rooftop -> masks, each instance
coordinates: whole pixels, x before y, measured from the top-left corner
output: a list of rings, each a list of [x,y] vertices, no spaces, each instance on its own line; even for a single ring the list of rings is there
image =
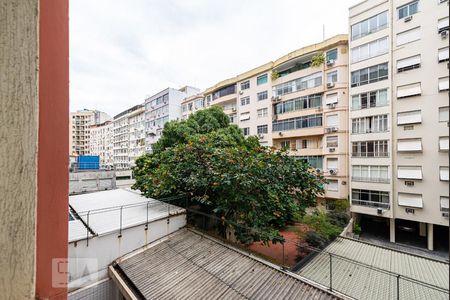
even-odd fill
[[[340,299],[337,295],[331,293],[317,285],[313,285],[273,266],[230,246],[224,244],[214,239],[187,229],[182,229],[168,237],[152,244],[147,249],[141,250],[119,259],[110,268],[110,274],[114,280],[122,285],[123,290],[127,290],[139,298],[154,299],[183,299],[187,298],[196,299]]]

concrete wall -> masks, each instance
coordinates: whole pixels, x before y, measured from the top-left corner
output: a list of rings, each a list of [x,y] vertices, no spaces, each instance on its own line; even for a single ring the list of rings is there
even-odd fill
[[[116,176],[115,171],[94,171],[90,172],[73,172],[69,173],[69,195],[78,194],[86,192],[109,190],[116,188]]]
[[[37,158],[36,154],[38,137],[38,69],[37,63],[38,51],[38,1],[31,1],[12,0],[0,2],[0,26],[1,30],[0,39],[0,142],[0,245],[0,289],[2,298],[8,298],[27,299],[34,298],[35,270],[35,237],[37,186]]]

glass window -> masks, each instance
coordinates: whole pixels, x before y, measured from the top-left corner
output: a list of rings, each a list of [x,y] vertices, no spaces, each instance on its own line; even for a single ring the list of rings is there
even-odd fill
[[[259,109],[258,108],[257,113],[258,118],[267,117],[268,115],[268,108],[261,108],[263,109]]]
[[[248,127],[244,128],[242,128],[243,135],[246,136],[250,135],[250,128]]]
[[[268,132],[268,125],[261,125],[257,126],[257,134],[267,134]]]
[[[257,97],[258,101],[260,101],[268,99],[268,92],[266,91],[261,92],[257,93]]]
[[[335,72],[328,73],[327,76],[327,83],[336,83],[337,81],[337,71],[333,71]]]
[[[418,12],[418,1],[415,1],[398,8],[398,19],[401,19],[414,14]]]
[[[262,75],[261,75],[257,77],[257,85],[259,85],[264,84],[268,82],[268,75],[266,74]]]
[[[241,101],[241,106],[249,105],[250,103],[250,97],[245,97],[241,98],[240,103]]]
[[[386,11],[379,14],[368,19],[362,21],[351,26],[351,36],[352,40],[355,40],[362,37],[367,35],[378,31],[383,29],[387,27],[387,11]]]
[[[244,81],[246,82],[242,82],[241,85],[241,90],[245,90],[250,88],[250,82],[248,81]]]
[[[328,61],[337,60],[338,50],[336,49],[335,49],[328,51],[326,54],[326,60]]]

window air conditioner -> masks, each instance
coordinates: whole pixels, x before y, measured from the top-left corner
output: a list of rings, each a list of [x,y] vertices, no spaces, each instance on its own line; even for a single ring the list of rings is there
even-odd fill
[[[336,175],[338,172],[338,170],[336,169],[329,169],[329,174],[332,175]]]
[[[413,16],[411,15],[407,17],[404,19],[404,22],[408,22],[412,20]]]
[[[335,62],[335,60],[331,59],[332,60],[327,60],[326,64],[328,65],[326,66],[330,66],[334,64]]]
[[[449,218],[449,212],[442,212],[442,217]]]
[[[335,152],[335,148],[329,148],[329,152]]]
[[[383,213],[383,210],[380,208],[377,209],[377,214],[380,215],[384,214]]]
[[[278,96],[272,96],[272,98],[271,98],[273,102],[277,102],[281,100],[282,99]]]
[[[339,130],[335,127],[331,127],[330,130],[330,132],[336,132]]]
[[[336,108],[336,104],[334,103],[332,103],[327,106],[331,109],[332,109]]]
[[[232,109],[233,112],[236,112],[236,108],[234,106]]]
[[[239,94],[242,95],[243,93],[242,89],[240,92],[239,90]]]
[[[443,39],[447,38],[448,34],[448,31],[446,30],[443,31],[439,34],[441,34],[441,38]]]
[[[332,88],[336,85],[335,84],[334,82],[329,82],[331,83],[327,83],[327,88]]]
[[[262,134],[258,134],[258,137],[261,139],[265,138],[264,137],[264,135]]]

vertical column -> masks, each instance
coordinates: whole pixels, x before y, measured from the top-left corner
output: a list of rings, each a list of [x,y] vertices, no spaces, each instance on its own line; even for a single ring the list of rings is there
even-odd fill
[[[390,224],[389,228],[390,226],[390,242],[395,243],[395,218],[390,218],[392,219],[389,219]]]
[[[425,237],[427,234],[427,223],[421,223],[423,222],[419,223],[419,236],[421,237]]]
[[[427,246],[428,250],[434,251],[434,230],[433,224],[428,223],[427,226],[428,231],[427,234]]]

